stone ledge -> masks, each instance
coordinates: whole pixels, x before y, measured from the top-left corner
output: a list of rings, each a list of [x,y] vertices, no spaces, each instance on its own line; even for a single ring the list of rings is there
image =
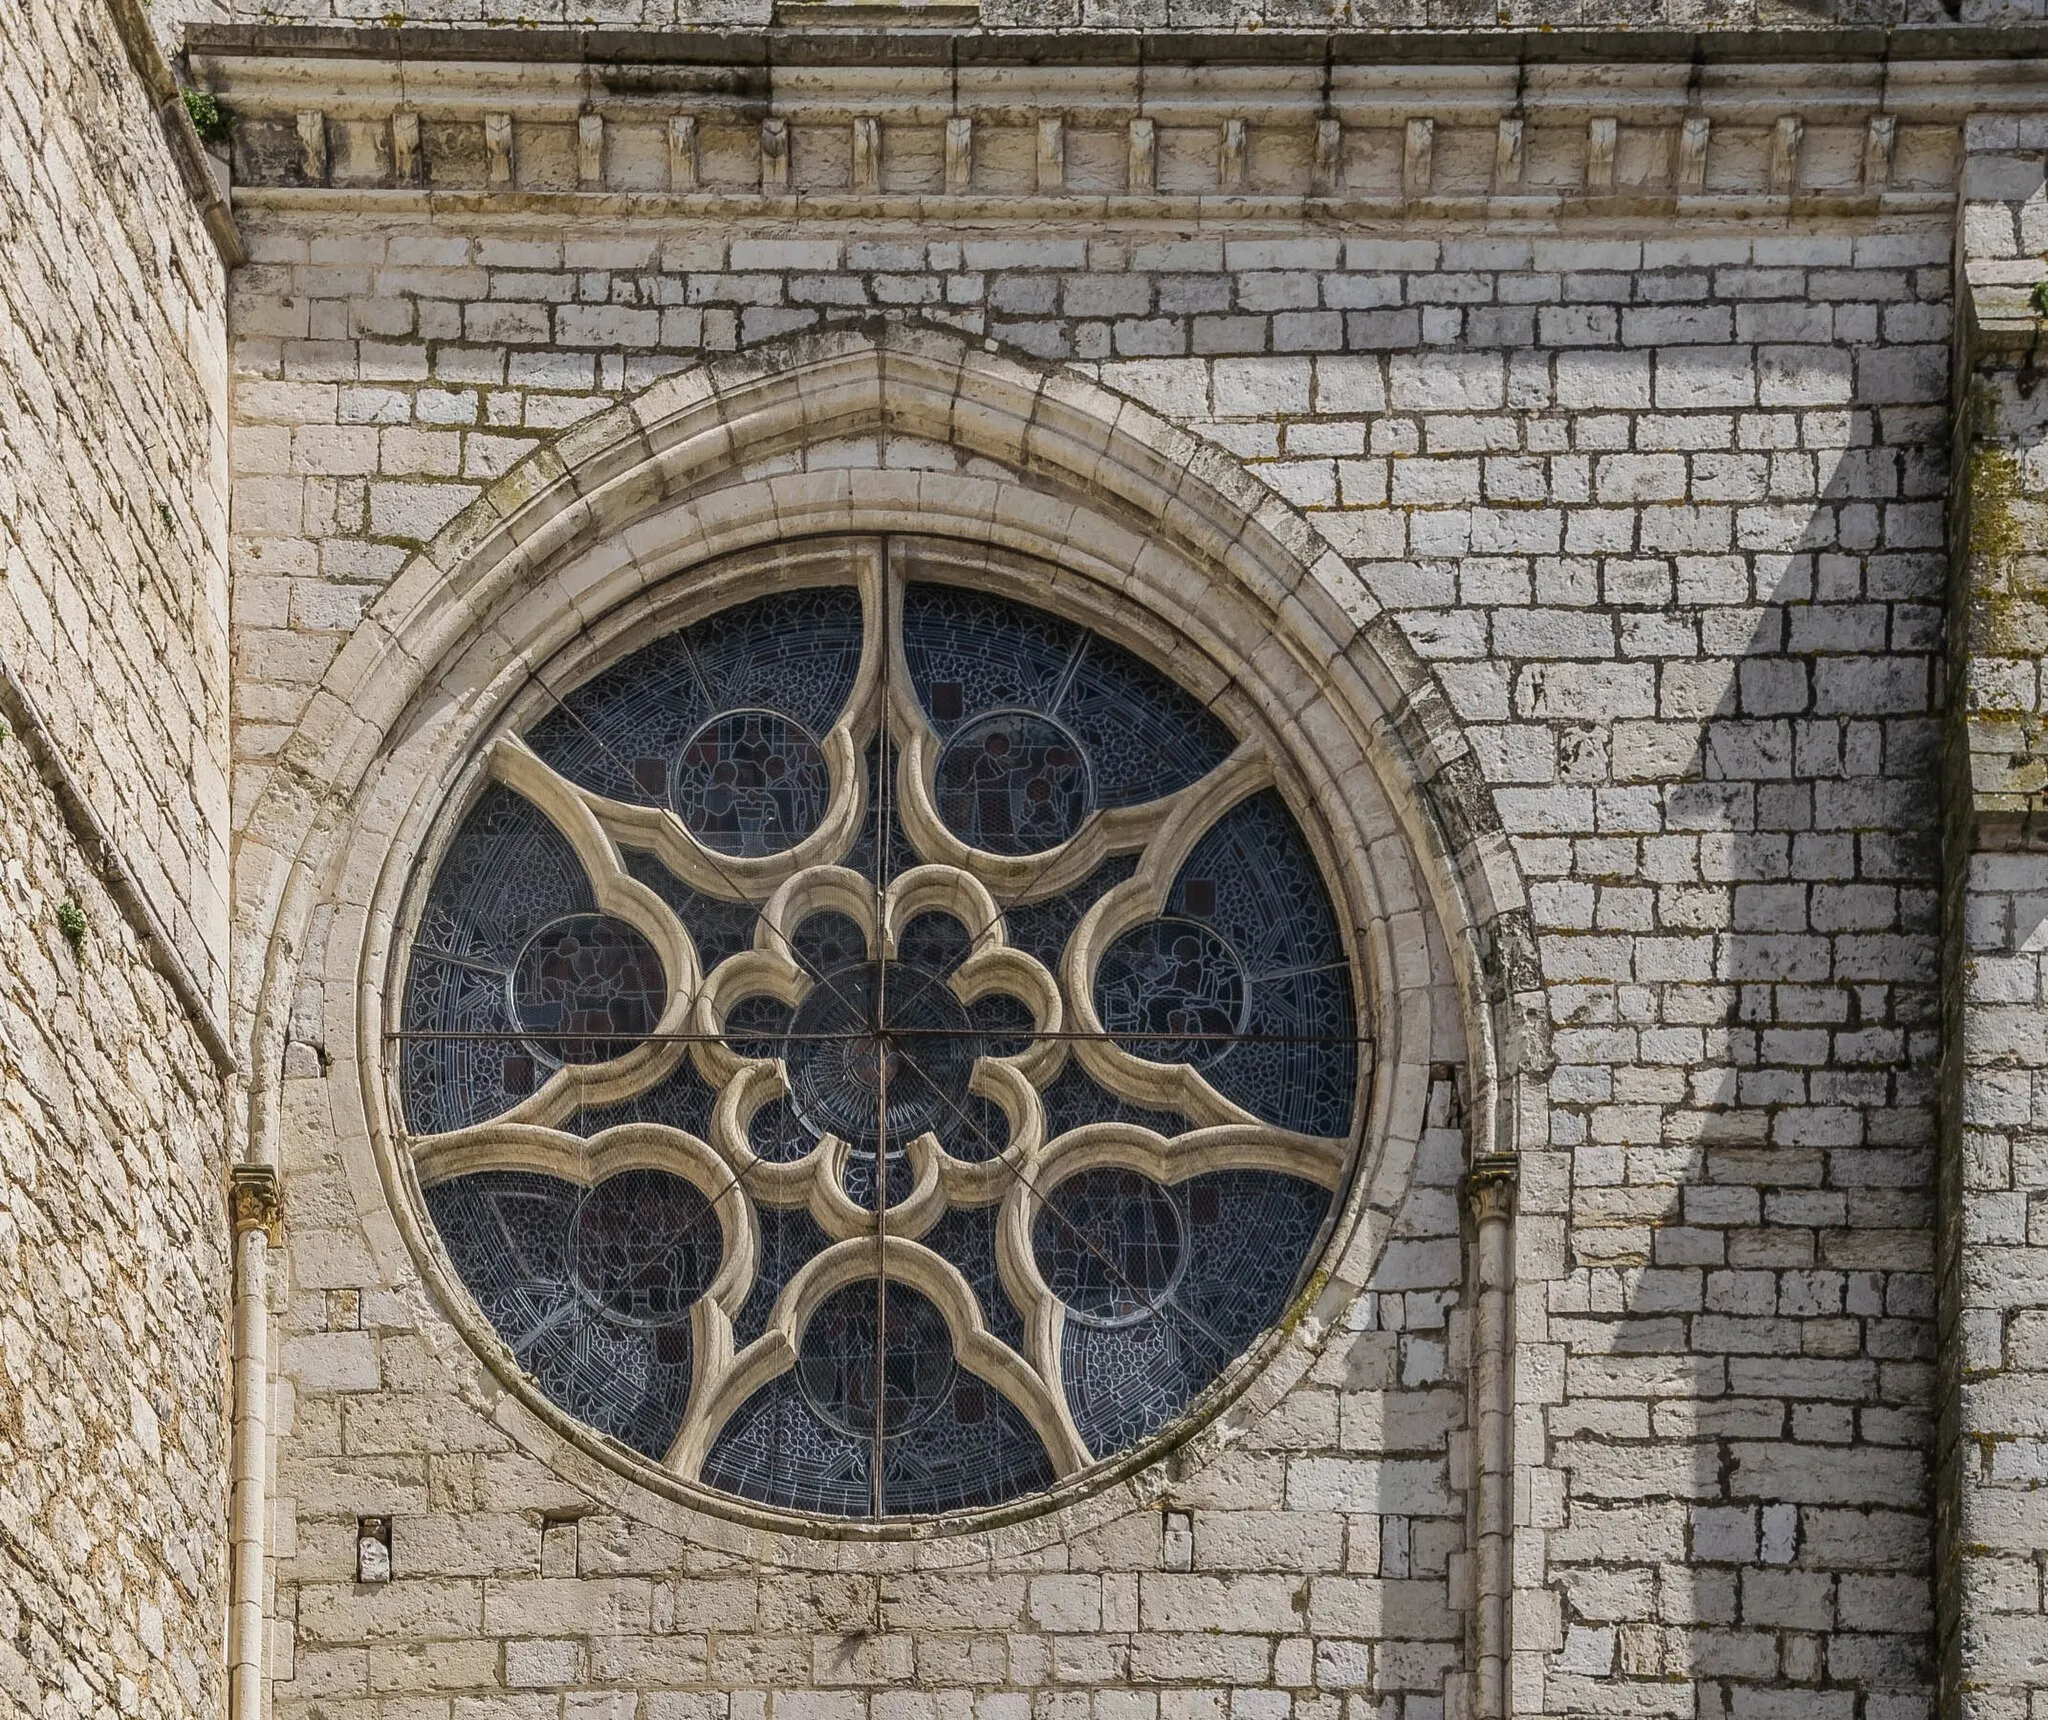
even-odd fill
[[[1961,64],[1826,69],[1792,63],[1707,68],[1606,63],[1550,67],[1303,65],[966,66],[642,64],[593,78],[585,65],[541,60],[509,71],[471,60],[376,60],[320,53],[284,59],[194,44],[194,71],[234,110],[237,185],[474,194],[756,197],[801,193],[856,215],[888,197],[1000,200],[1010,217],[1055,215],[1089,200],[1283,199],[1289,214],[1416,207],[1445,200],[1490,218],[1503,198],[1533,213],[1640,204],[1648,214],[1685,214],[1700,200],[1769,198],[1766,208],[1841,214],[1840,201],[1955,191],[1967,124],[1986,99],[2006,105],[2016,134],[2048,106],[2048,78],[2036,67],[1993,95]]]
[[[386,217],[520,216],[586,220],[766,221],[783,228],[790,220],[920,222],[943,218],[953,230],[1115,220],[1125,232],[1181,229],[1188,222],[1229,223],[1233,238],[1266,231],[1276,237],[1292,233],[1304,221],[1344,225],[1513,223],[1515,230],[1548,230],[1564,220],[1632,232],[1632,224],[1705,223],[1894,217],[1934,219],[1949,213],[1952,199],[1944,192],[1782,196],[1430,197],[1424,199],[1117,195],[1005,199],[983,196],[873,196],[804,192],[760,193],[480,192],[254,186],[240,190],[237,200],[248,210],[280,214],[356,213]]]
[[[393,29],[257,24],[187,26],[188,53],[292,58],[337,56],[376,59],[776,66],[857,64],[923,65],[964,63],[1113,65],[1536,64],[1646,64],[1686,69],[1695,64],[1882,62],[1964,60],[2039,62],[2048,56],[2048,26],[1824,27],[1790,30],[1265,30],[1250,32],[965,29],[912,23],[910,14],[885,29],[815,31],[801,28],[590,30],[416,26]]]

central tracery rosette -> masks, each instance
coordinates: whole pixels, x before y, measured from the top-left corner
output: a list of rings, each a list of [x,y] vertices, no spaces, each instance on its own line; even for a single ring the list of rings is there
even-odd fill
[[[486,776],[424,890],[406,977],[397,1075],[414,1166],[448,1259],[520,1366],[557,1405],[686,1477],[768,1505],[840,1515],[957,1512],[1042,1490],[1169,1423],[1286,1309],[1347,1170],[1363,1060],[1346,943],[1317,863],[1262,747],[1239,741],[1194,697],[1129,651],[1043,611],[931,578],[916,547],[859,542],[814,548],[788,589],[738,604],[622,657],[488,753]]]

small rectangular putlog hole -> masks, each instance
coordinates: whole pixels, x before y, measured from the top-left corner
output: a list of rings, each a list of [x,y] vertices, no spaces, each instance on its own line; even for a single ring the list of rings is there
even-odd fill
[[[392,1526],[390,1518],[383,1516],[365,1516],[358,1519],[357,1555],[358,1561],[357,1580],[362,1583],[383,1583],[392,1580]]]

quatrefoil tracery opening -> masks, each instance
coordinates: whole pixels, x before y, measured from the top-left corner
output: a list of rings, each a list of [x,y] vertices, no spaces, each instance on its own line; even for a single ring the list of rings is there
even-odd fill
[[[936,582],[863,543],[847,547],[848,580],[745,601],[630,654],[489,750],[486,787],[453,835],[422,901],[397,1040],[399,1093],[425,1203],[457,1272],[525,1372],[562,1408],[683,1476],[770,1506],[837,1516],[955,1513],[1041,1491],[1174,1421],[1285,1309],[1348,1171],[1363,1049],[1345,941],[1310,847],[1277,788],[1274,761],[1163,674],[1087,629],[1021,603]]]

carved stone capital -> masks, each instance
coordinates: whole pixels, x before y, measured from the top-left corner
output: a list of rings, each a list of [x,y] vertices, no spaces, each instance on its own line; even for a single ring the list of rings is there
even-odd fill
[[[230,1169],[229,1206],[234,1231],[237,1237],[253,1229],[262,1229],[273,1247],[282,1242],[282,1207],[280,1187],[275,1168],[267,1165],[236,1165]]]
[[[1463,1185],[1465,1197],[1472,1209],[1475,1222],[1482,1226],[1494,1222],[1506,1223],[1512,1218],[1519,1173],[1518,1160],[1512,1154],[1491,1154],[1476,1160],[1466,1174]]]

